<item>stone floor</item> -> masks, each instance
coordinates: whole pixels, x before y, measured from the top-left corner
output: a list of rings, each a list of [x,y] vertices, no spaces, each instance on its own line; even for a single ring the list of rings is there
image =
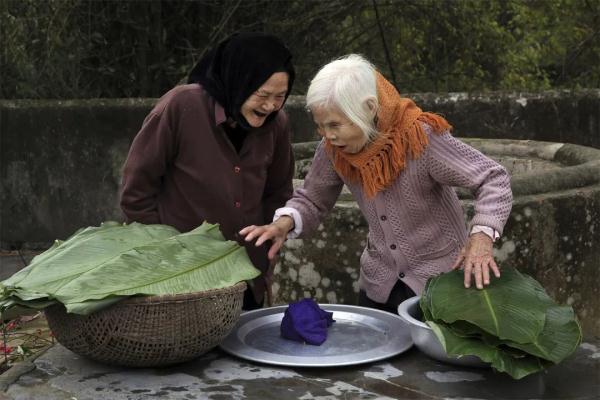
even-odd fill
[[[490,370],[459,367],[438,362],[428,358],[415,348],[385,361],[346,367],[312,368],[286,368],[253,363],[227,355],[217,348],[192,361],[171,367],[148,369],[123,368],[101,364],[81,357],[57,344],[15,365],[0,376],[0,399],[31,400],[85,400],[100,399],[123,400],[162,399],[201,399],[322,400],[345,399],[429,399],[450,400],[511,399],[600,400],[600,340],[595,338],[583,342],[574,355],[562,363],[547,370],[515,381],[507,375]],[[0,279],[4,279],[22,266],[21,254],[4,254],[0,259]]]
[[[271,399],[276,400],[293,399],[310,400],[349,399],[471,399],[551,399],[592,400],[600,398],[600,343],[583,343],[574,355],[559,365],[519,380],[514,380],[507,375],[484,369],[466,368],[443,364],[428,358],[414,348],[391,359],[376,363],[339,368],[285,368],[256,364],[232,357],[217,348],[190,362],[165,368],[143,369],[122,368],[100,364],[80,357],[60,345],[55,345],[33,361],[27,361],[15,366],[0,377],[0,385],[6,388],[3,398],[25,400],[78,400],[99,399],[122,400],[161,399]]]

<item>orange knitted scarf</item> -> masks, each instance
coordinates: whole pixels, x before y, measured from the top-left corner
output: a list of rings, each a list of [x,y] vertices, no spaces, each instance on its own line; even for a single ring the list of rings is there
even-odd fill
[[[442,117],[433,113],[423,111],[410,99],[401,97],[392,84],[377,71],[376,76],[376,84],[379,107],[377,114],[377,125],[378,137],[357,154],[350,154],[337,150],[327,139],[325,145],[332,160],[335,170],[343,177],[354,183],[360,183],[368,198],[372,198],[379,192],[387,188],[406,166],[407,158],[416,159],[421,155],[428,143],[427,135],[424,131],[421,123],[427,124],[438,134],[451,129],[451,125]]]

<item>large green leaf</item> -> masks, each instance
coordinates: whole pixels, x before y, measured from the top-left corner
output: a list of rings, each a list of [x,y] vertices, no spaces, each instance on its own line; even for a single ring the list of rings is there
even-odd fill
[[[90,300],[82,302],[73,302],[68,304],[67,307],[68,312],[76,314],[87,315],[91,313],[95,312],[114,304],[126,298],[128,296],[111,296],[103,299],[97,300]]]
[[[449,355],[476,355],[496,369],[508,373],[515,378],[519,378],[561,361],[574,352],[581,340],[581,330],[571,307],[558,305],[548,296],[539,283],[529,276],[520,273],[514,269],[504,267],[501,278],[494,280],[488,288],[482,290],[464,288],[462,273],[455,271],[432,278],[427,283],[421,298],[420,304],[427,321]]]
[[[423,315],[423,320],[425,321],[434,319],[430,311],[431,305],[430,292],[429,287],[434,278],[432,278],[427,280],[420,299],[420,305]]]
[[[546,322],[543,330],[540,334],[533,342],[523,344],[514,342],[507,340],[498,340],[493,344],[498,345],[503,344],[526,352],[549,361],[556,363],[560,362],[574,352],[581,341],[581,329],[574,315],[572,308],[567,306],[554,306],[547,309],[546,318]],[[488,338],[488,342],[492,343],[492,339]]]
[[[433,319],[450,323],[460,320],[467,321],[496,336],[501,339],[505,339],[520,343],[532,343],[544,328],[546,310],[549,305],[547,296],[540,285],[532,279],[525,279],[519,272],[512,268],[504,268],[501,278],[492,280],[490,284],[483,289],[471,288],[463,288],[463,271],[453,271],[433,278],[428,288],[430,305],[429,310]]]
[[[27,299],[38,294],[55,293],[63,286],[78,276],[97,267],[97,266],[119,254],[135,247],[159,241],[180,234],[177,230],[169,226],[163,225],[147,225],[136,223],[125,225],[110,221],[98,227],[89,227],[78,231],[67,240],[63,242],[57,242],[49,249],[33,259],[28,266],[1,283],[8,291],[13,287],[18,287],[22,296],[27,292],[32,293]]]
[[[549,364],[534,356],[514,357],[510,351],[504,351],[500,348],[495,346],[489,345],[480,340],[461,337],[453,333],[451,329],[441,323],[437,324],[431,321],[427,321],[427,323],[438,337],[448,355],[460,357],[467,355],[475,355],[485,362],[490,363],[493,368],[499,371],[507,373],[514,378],[518,379],[546,368]]]
[[[201,230],[175,236],[161,242],[160,245],[152,244],[135,248],[105,262],[97,267],[82,274],[69,282],[54,294],[57,299],[65,304],[95,299],[101,299],[111,295],[118,295],[184,293],[231,286],[241,281],[251,279],[259,275],[259,271],[254,268],[249,260],[245,249],[234,242],[215,239],[207,235]],[[97,285],[98,280],[103,285]]]
[[[144,225],[135,223],[130,225],[110,224],[81,230],[66,241],[56,245],[35,259],[28,268],[3,282],[3,300],[13,299],[15,304],[41,304],[45,301],[59,301],[64,304],[69,312],[87,314],[107,306],[127,296],[136,295],[157,295],[187,293],[231,286],[241,281],[252,279],[261,274],[250,261],[244,248],[231,241],[226,241],[216,225],[206,223],[192,231],[180,234],[172,228],[161,225]]]

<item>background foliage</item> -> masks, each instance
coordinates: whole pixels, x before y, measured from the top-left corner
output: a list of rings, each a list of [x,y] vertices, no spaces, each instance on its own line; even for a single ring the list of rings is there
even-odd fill
[[[211,46],[231,33],[241,30],[271,32],[283,38],[294,54],[298,75],[295,93],[303,93],[310,78],[320,66],[332,59],[351,52],[362,53],[374,62],[386,75],[394,80],[401,92],[428,92],[507,90],[536,90],[558,88],[600,87],[600,0],[224,0],[0,0],[0,98],[84,98],[107,97],[157,97],[184,79],[198,58]]]

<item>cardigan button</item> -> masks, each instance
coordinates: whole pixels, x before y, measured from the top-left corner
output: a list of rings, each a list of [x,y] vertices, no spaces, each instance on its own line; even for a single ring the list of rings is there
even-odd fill
[[[235,166],[234,168],[234,172],[236,173],[240,173],[241,169],[239,166]]]
[[[235,202],[235,207],[238,208],[240,208],[241,207],[241,203],[238,201]]]
[[[405,277],[405,275],[402,271],[399,275],[399,279],[400,277],[401,279]]]
[[[386,221],[387,219],[388,218],[384,215],[383,215],[379,218],[383,221]]]
[[[389,246],[391,247],[390,248],[393,250],[394,250],[398,247],[394,244],[393,244]]]

